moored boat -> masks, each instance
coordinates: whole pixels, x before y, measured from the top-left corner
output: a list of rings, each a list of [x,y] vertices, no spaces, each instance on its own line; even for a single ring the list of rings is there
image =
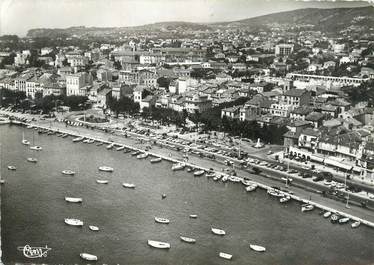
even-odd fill
[[[115,144],[113,143],[110,144],[105,147],[109,150],[113,148]]]
[[[89,139],[88,144],[92,144],[96,141],[94,139]]]
[[[338,220],[339,224],[344,224],[350,221],[350,218],[346,217],[343,217]]]
[[[182,236],[180,236],[180,239],[185,242],[188,243],[195,243],[196,241],[196,239]]]
[[[137,155],[137,159],[144,159],[148,157],[148,153],[139,153],[141,154]]]
[[[100,179],[96,180],[96,183],[101,184],[108,184],[108,180],[98,180]]]
[[[80,257],[85,260],[90,261],[97,261],[98,259],[98,257],[94,255],[86,253],[80,253]]]
[[[352,229],[353,228],[356,228],[360,226],[361,224],[361,222],[359,221],[355,221],[355,222],[351,224]]]
[[[9,169],[7,170],[16,170],[16,167],[11,165],[10,164],[7,168]]]
[[[183,163],[175,163],[177,164],[173,164],[172,169],[174,171],[179,170],[183,170],[185,168],[185,164]]]
[[[335,213],[331,215],[330,219],[331,223],[337,223],[339,219],[339,215]]]
[[[81,142],[85,143],[89,143],[89,139],[87,139],[89,138],[85,139]]]
[[[170,223],[170,220],[166,218],[156,217],[154,218],[157,223],[168,224]]]
[[[83,138],[85,137],[77,137],[72,140],[74,142],[79,142],[85,139]]]
[[[102,142],[99,142],[95,145],[97,146],[101,146],[105,143]]]
[[[226,234],[227,233],[223,230],[215,228],[212,227],[211,230],[213,233],[214,234],[222,236]]]
[[[257,184],[252,184],[250,185],[245,188],[247,192],[251,192],[256,190],[258,186]]]
[[[76,173],[74,171],[70,170],[64,170],[63,169],[62,174],[67,175],[73,175]]]
[[[196,170],[198,171],[194,171],[194,176],[200,176],[204,174],[206,172],[203,170]]]
[[[74,197],[65,197],[65,201],[73,203],[81,203],[83,201],[82,198]]]
[[[43,150],[42,149],[42,147],[40,146],[32,146],[31,145],[30,150],[39,151]]]
[[[266,250],[266,248],[262,246],[253,244],[251,244],[249,245],[252,250],[259,252],[265,252]]]
[[[235,176],[231,176],[227,178],[229,179],[228,180],[235,183],[241,182],[241,178]]]
[[[267,191],[268,194],[274,197],[282,197],[284,196],[282,192],[278,190],[273,188],[269,188]]]
[[[224,181],[224,183],[228,181],[228,176],[223,176],[221,179],[223,183]]]
[[[68,137],[68,134],[66,132],[64,135],[63,133],[61,137],[64,138]]]
[[[216,174],[213,172],[210,172],[206,173],[206,175],[207,178],[212,178],[216,177]]]
[[[189,215],[190,218],[196,219],[198,216],[199,215],[193,214]]]
[[[73,226],[83,226],[84,223],[81,220],[72,218],[65,218],[64,220],[66,224]]]
[[[232,258],[232,255],[227,253],[221,252],[219,253],[219,257],[229,260],[233,259]]]
[[[122,186],[126,188],[128,188],[135,189],[136,185],[131,183],[122,183]]]
[[[90,230],[95,231],[99,231],[99,227],[91,225],[89,227]]]
[[[288,202],[291,198],[290,196],[285,196],[281,198],[280,198],[279,202],[280,200],[280,203],[284,203]]]
[[[330,211],[326,211],[325,213],[324,211],[323,217],[326,218],[330,217],[332,213]]]
[[[117,151],[121,151],[125,149],[125,146],[119,146],[121,147],[117,147],[116,150]]]
[[[171,245],[168,243],[159,241],[149,240],[148,241],[148,245],[154,247],[154,248],[165,249],[170,249]]]
[[[97,169],[99,169],[99,171],[109,172],[113,172],[115,170],[111,167],[107,166],[101,166]]]
[[[133,151],[131,154],[131,156],[136,156],[140,154],[140,151]]]
[[[303,212],[312,211],[314,209],[314,205],[308,204],[303,204],[301,210]]]
[[[152,163],[157,163],[162,161],[162,158],[160,157],[156,158],[154,158],[149,161]]]
[[[75,202],[76,203],[84,201],[82,199],[82,198],[69,197],[65,197],[65,201],[70,202]]]
[[[39,161],[35,158],[27,158],[27,161],[32,163],[36,163]]]

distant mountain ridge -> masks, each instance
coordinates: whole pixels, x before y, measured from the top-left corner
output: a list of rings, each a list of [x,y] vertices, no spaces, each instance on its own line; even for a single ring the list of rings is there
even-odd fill
[[[300,25],[311,25],[315,29],[327,32],[337,32],[352,25],[359,26],[374,27],[374,6],[367,6],[365,7],[343,8],[332,8],[328,9],[314,8],[308,8],[269,14],[251,18],[229,22],[205,23],[181,22],[160,22],[152,24],[130,27],[77,27],[73,27],[62,29],[52,29],[44,28],[32,29],[27,32],[27,37],[52,37],[62,35],[72,36],[73,35],[98,34],[108,32],[117,32],[142,30],[151,31],[194,30],[205,30],[214,29],[218,27],[265,27],[268,25],[280,24],[281,25],[291,24]]]

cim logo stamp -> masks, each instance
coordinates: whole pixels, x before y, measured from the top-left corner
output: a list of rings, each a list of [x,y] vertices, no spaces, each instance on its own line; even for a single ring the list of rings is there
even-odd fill
[[[49,249],[47,245],[44,247],[32,247],[29,245],[25,245],[25,246],[16,248],[20,251],[22,251],[24,256],[31,259],[38,258],[47,257],[47,252],[52,249],[50,247]]]

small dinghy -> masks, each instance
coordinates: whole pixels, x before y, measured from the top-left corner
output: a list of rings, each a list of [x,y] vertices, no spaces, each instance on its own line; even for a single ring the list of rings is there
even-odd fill
[[[169,243],[159,241],[149,240],[148,241],[148,245],[155,248],[164,249],[170,249],[170,247],[171,247]]]
[[[99,142],[95,145],[97,146],[101,146],[105,143],[102,142]]]
[[[135,156],[139,155],[140,151],[133,151],[131,154],[131,156]]]
[[[194,176],[200,176],[204,174],[206,172],[203,170],[198,170],[194,172]]]
[[[172,169],[173,171],[182,170],[185,168],[185,164],[183,163],[175,163],[177,164],[173,164]]]
[[[83,199],[82,201],[82,198],[69,197],[65,197],[65,201],[73,203],[82,203]]]
[[[64,221],[67,224],[73,226],[83,226],[84,223],[81,220],[72,218],[65,218]]]
[[[125,149],[125,146],[121,146],[117,148],[116,147],[116,151],[121,151]]]
[[[144,159],[148,157],[148,153],[139,153],[141,154],[137,155],[137,159]]]
[[[109,172],[113,172],[115,170],[111,167],[107,166],[101,166],[97,169],[99,169],[99,171]]]
[[[73,175],[76,173],[74,171],[70,170],[64,170],[63,169],[62,174],[67,175]]]
[[[247,192],[251,192],[256,190],[258,186],[257,184],[252,184],[246,187],[245,188]]]
[[[357,221],[351,224],[352,229],[353,228],[356,228],[360,226],[361,224],[361,222],[359,221]]]
[[[191,217],[189,218],[195,219],[199,216],[195,214],[192,214],[188,216]]]
[[[155,220],[157,223],[168,224],[170,223],[170,220],[165,218],[155,217]]]
[[[303,212],[312,211],[314,209],[314,205],[308,204],[303,204],[301,210]]]
[[[43,150],[42,149],[42,147],[40,146],[32,146],[31,145],[30,150],[39,151]]]
[[[10,170],[14,170],[12,171],[16,170],[16,167],[11,165],[7,167],[9,171]]]
[[[35,158],[27,158],[27,161],[32,163],[36,163],[39,161]]]
[[[166,194],[162,194],[162,199],[164,199],[168,196]]]
[[[188,243],[196,243],[196,239],[182,236],[180,236],[180,239],[185,242]]]
[[[344,224],[350,221],[350,218],[346,217],[342,217],[344,218],[341,218],[338,220],[339,224]]]
[[[95,231],[99,231],[99,227],[91,225],[89,227],[90,230]]]
[[[152,159],[149,161],[152,163],[158,163],[162,161],[162,158],[160,157]]]
[[[96,180],[96,183],[101,184],[108,184],[109,181],[107,180]]]
[[[216,174],[212,172],[208,173],[206,173],[206,177],[208,178],[212,178],[216,177]]]
[[[229,260],[233,259],[232,258],[232,255],[227,253],[221,252],[219,253],[219,257]]]
[[[75,142],[79,142],[83,140],[85,138],[83,137],[79,137],[75,138],[71,141]]]
[[[113,143],[110,144],[105,147],[109,150],[113,148],[115,144]]]
[[[291,197],[289,196],[285,196],[279,199],[280,203],[285,203],[291,200]]]
[[[227,233],[223,230],[215,228],[211,228],[211,230],[214,234],[222,236],[226,234]]]
[[[123,183],[123,185],[122,183],[123,187],[133,189],[135,189],[136,185],[131,183]]]
[[[255,251],[258,252],[265,252],[266,250],[266,248],[262,246],[251,244],[250,243],[250,248]]]
[[[326,211],[325,213],[324,211],[323,217],[325,218],[329,218],[330,217],[332,213],[330,211]]]
[[[80,257],[85,260],[90,261],[97,261],[98,259],[98,257],[94,255],[86,253],[80,253]]]

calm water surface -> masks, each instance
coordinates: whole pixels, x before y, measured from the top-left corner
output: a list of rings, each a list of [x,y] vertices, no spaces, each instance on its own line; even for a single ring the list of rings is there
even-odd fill
[[[30,262],[16,247],[28,244],[32,246],[46,246],[52,248],[47,257],[38,259],[31,262],[57,264],[87,264],[78,257],[81,252],[93,253],[99,257],[98,264],[243,264],[270,265],[274,264],[297,265],[303,264],[354,265],[374,263],[374,230],[363,226],[353,231],[349,225],[333,225],[318,215],[318,210],[311,213],[301,213],[299,204],[294,201],[284,206],[261,190],[248,195],[240,184],[217,183],[204,177],[198,178],[184,171],[172,172],[170,163],[151,164],[149,160],[138,160],[130,155],[96,146],[72,142],[70,138],[34,134],[35,144],[43,146],[42,152],[31,151],[21,144],[22,131],[31,142],[34,131],[17,127],[0,126],[0,137],[2,148],[2,175],[6,182],[1,191],[1,222],[2,246],[5,263]],[[151,249],[147,244],[148,239],[168,242],[172,245],[170,250]],[[82,219],[86,224],[82,229],[63,224],[66,217]],[[266,253],[255,253],[249,249],[249,243],[256,243],[267,247]],[[64,202],[64,196],[82,197],[84,201],[81,205]],[[213,235],[210,230],[211,226],[223,229],[228,233],[223,237]],[[180,235],[196,238],[198,243],[192,245],[180,241]],[[101,165],[108,165],[116,170],[112,173],[101,173],[96,169]],[[170,218],[171,223],[167,225],[157,224],[154,220],[155,216]],[[233,254],[233,261],[223,260],[217,256],[220,251]],[[63,169],[71,169],[77,172],[74,177],[60,174]],[[122,188],[122,181],[136,184],[136,190]],[[36,165],[25,161],[30,155],[40,160]],[[108,179],[109,185],[96,184],[96,179]],[[88,225],[100,226],[100,232],[89,231]],[[6,171],[6,165],[17,165],[17,171]],[[198,219],[190,219],[189,214],[198,214]],[[166,193],[168,198],[161,200],[161,193]]]

